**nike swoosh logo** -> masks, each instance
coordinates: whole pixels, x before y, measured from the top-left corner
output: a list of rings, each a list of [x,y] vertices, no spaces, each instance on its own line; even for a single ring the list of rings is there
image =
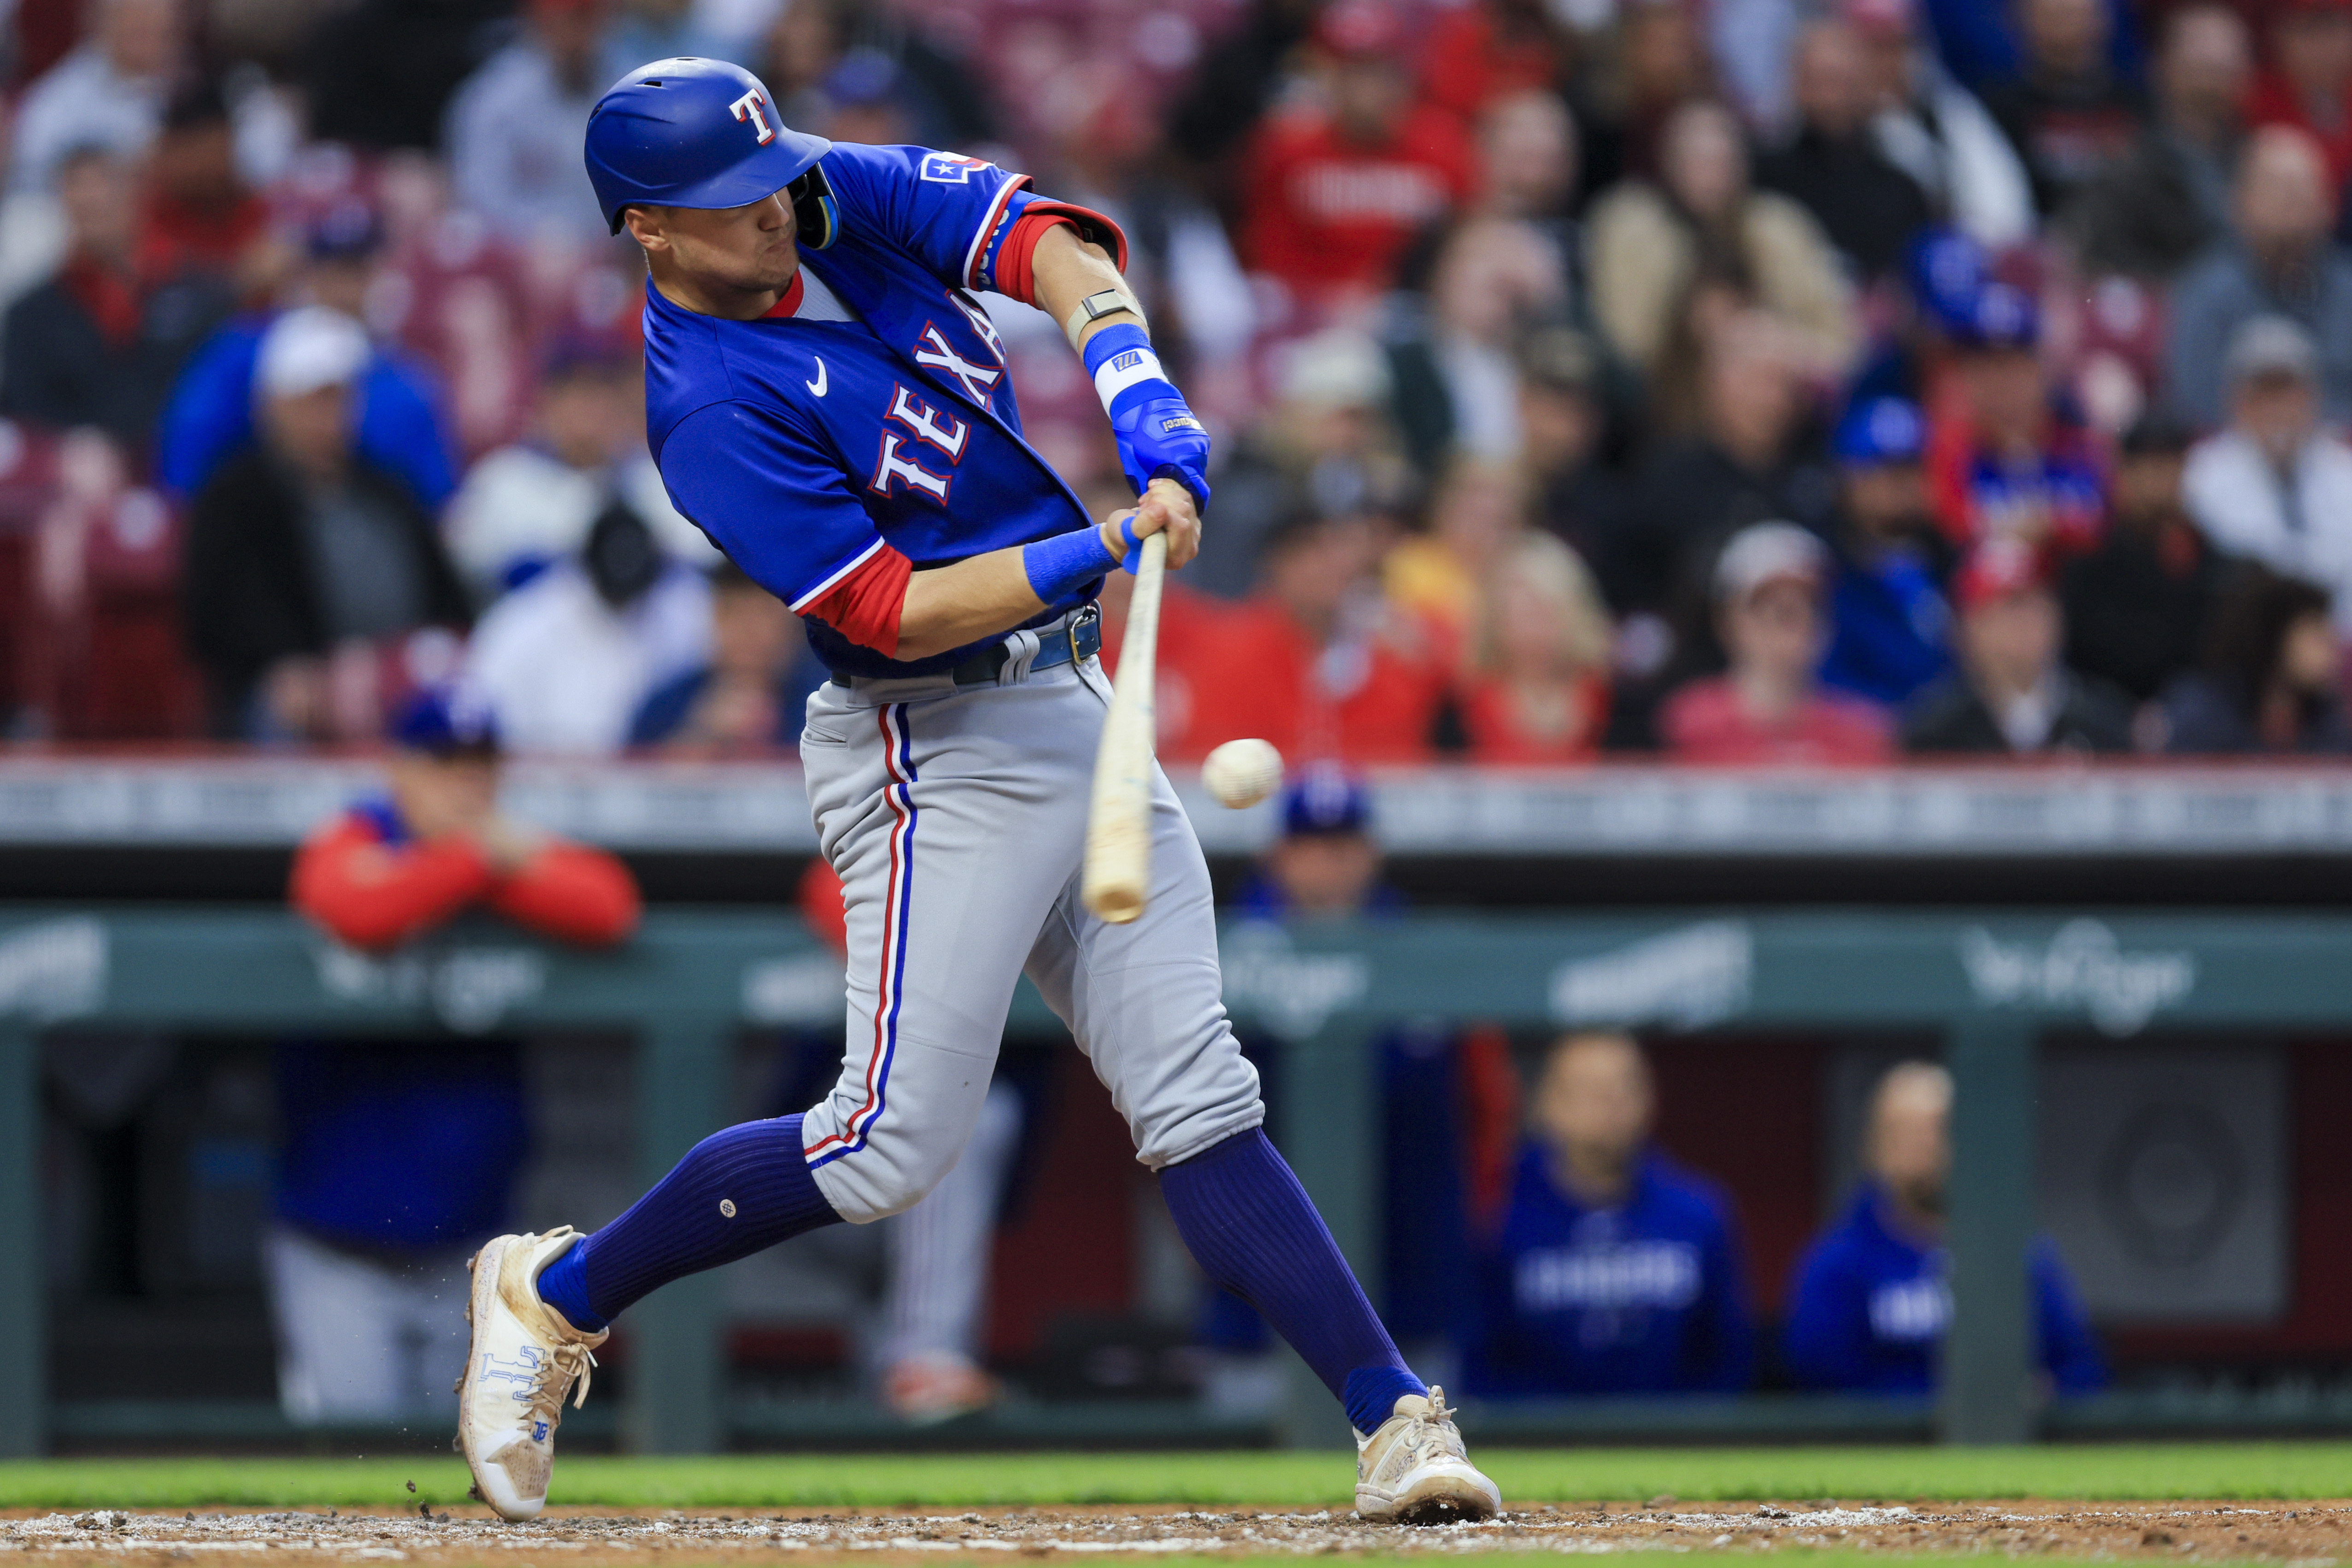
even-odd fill
[[[814,381],[803,382],[814,395],[820,397],[826,395],[828,385],[828,375],[825,364],[821,358],[815,358],[817,375]]]

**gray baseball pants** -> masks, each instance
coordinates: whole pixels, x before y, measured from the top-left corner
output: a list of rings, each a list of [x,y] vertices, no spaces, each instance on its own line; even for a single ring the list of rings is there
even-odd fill
[[[959,687],[948,677],[824,685],[810,699],[800,748],[821,848],[842,879],[847,922],[848,1024],[842,1077],[803,1120],[803,1147],[819,1189],[844,1219],[868,1223],[912,1207],[953,1166],[982,1112],[1018,975],[1025,972],[1073,1034],[1129,1125],[1140,1162],[1158,1171],[1263,1122],[1256,1072],[1241,1055],[1223,1009],[1210,883],[1201,848],[1164,775],[1156,775],[1151,890],[1145,914],[1127,926],[1106,925],[1082,908],[1078,889],[1094,758],[1110,691],[1097,660],[1033,671],[1036,635],[1014,632],[1013,657],[993,685]]]

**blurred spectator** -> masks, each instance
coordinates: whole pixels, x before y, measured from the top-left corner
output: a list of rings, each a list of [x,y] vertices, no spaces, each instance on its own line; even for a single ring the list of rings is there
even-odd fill
[[[826,676],[787,608],[730,562],[714,570],[710,581],[711,653],[709,662],[657,687],[645,699],[632,720],[627,744],[704,755],[769,751],[798,744],[806,698]]]
[[[1767,141],[1780,139],[1790,131],[1799,106],[1793,101],[1791,63],[1797,53],[1800,34],[1814,7],[1804,0],[1713,0],[1704,7],[1708,46],[1715,76],[1726,100],[1737,109],[1744,121]]]
[[[2275,570],[2316,583],[2336,598],[2338,628],[2352,628],[2352,446],[2321,428],[2320,351],[2302,328],[2284,317],[2257,317],[2233,333],[2223,367],[2231,391],[2231,424],[2195,446],[2189,457],[2182,491],[2188,511],[2209,542],[2222,555],[2262,561]]]
[[[321,305],[288,312],[262,339],[254,382],[260,440],[219,469],[194,499],[183,599],[190,650],[210,683],[215,732],[226,737],[355,738],[381,721],[369,702],[344,701],[330,685],[328,657],[424,625],[463,626],[467,619],[464,592],[429,519],[403,486],[356,451],[351,431],[350,401],[371,351],[359,324]]]
[[[1282,829],[1233,898],[1237,914],[1258,919],[1339,918],[1394,913],[1402,907],[1402,895],[1382,880],[1382,856],[1371,831],[1371,797],[1363,783],[1328,761],[1297,768],[1280,796]]]
[[[1388,415],[1395,379],[1380,345],[1360,330],[1335,327],[1286,346],[1276,400],[1252,429],[1243,432],[1217,480],[1218,528],[1203,531],[1202,553],[1181,580],[1187,587],[1227,600],[1247,596],[1257,581],[1261,543],[1267,533],[1302,505],[1320,517],[1349,517],[1402,510],[1415,483]]]
[[[1470,1388],[1483,1396],[1736,1392],[1747,1386],[1753,1355],[1751,1318],[1730,1202],[1713,1184],[1682,1169],[1650,1145],[1656,1092],[1647,1062],[1633,1039],[1621,1033],[1566,1035],[1550,1048],[1533,1099],[1530,1136],[1519,1158],[1506,1217],[1490,1255],[1481,1260],[1480,1331],[1470,1358]]]
[[[2047,217],[2056,213],[2133,145],[2147,116],[2146,95],[2116,69],[2109,55],[2114,22],[2105,0],[2018,0],[2022,55],[2014,75],[1985,89],[1985,100],[2029,171],[2038,211]]]
[[[1468,761],[1489,765],[1555,764],[1589,760],[1598,749],[1609,716],[1612,626],[1591,575],[1573,551],[1549,534],[1524,534],[1510,542],[1489,567],[1468,626],[1459,703]]]
[[[520,34],[460,85],[449,103],[443,138],[454,198],[495,232],[512,238],[585,245],[604,240],[606,229],[580,157],[589,112],[608,82],[598,74],[597,43],[606,0],[529,0]]]
[[[182,17],[175,0],[93,0],[87,9],[89,33],[84,41],[31,84],[17,105],[13,125],[10,186],[20,193],[47,189],[64,157],[79,149],[94,146],[131,162],[143,155],[161,124],[172,78],[180,57]]]
[[[1880,154],[1919,184],[1940,220],[1985,246],[1998,250],[2031,239],[2036,223],[2030,182],[2013,147],[1979,99],[1946,72],[1933,49],[1918,43],[1916,0],[1844,0],[1843,15],[1862,42],[1872,110],[1869,131]]]
[[[2014,538],[2040,548],[2078,550],[2095,542],[2105,511],[2105,480],[2095,450],[2079,421],[2055,401],[2040,351],[2041,317],[2032,298],[2006,283],[1991,282],[1978,291],[1971,312],[1954,332],[1956,383],[1960,395],[1930,426],[1929,495],[1940,525],[1961,549],[1992,538]]]
[[[627,743],[635,716],[649,696],[682,675],[707,664],[711,655],[711,591],[701,572],[666,556],[644,519],[616,497],[594,519],[578,554],[547,569],[499,601],[482,617],[467,652],[465,683],[489,707],[508,745],[519,754],[602,757],[615,754]]]
[[[1319,6],[1318,0],[1252,0],[1237,25],[1202,55],[1186,89],[1167,112],[1167,128],[1171,147],[1198,170],[1215,172],[1245,142],[1273,100],[1289,63],[1307,39]],[[778,92],[785,89],[772,74],[767,78]],[[800,8],[793,5],[783,14],[788,21]],[[1213,183],[1228,187],[1231,182],[1217,179]]]
[[[1634,505],[1634,525],[1623,532],[1618,549],[1603,555],[1597,565],[1619,611],[1666,612],[1687,589],[1686,571],[1735,530],[1766,519],[1792,517],[1808,525],[1822,525],[1832,486],[1798,440],[1805,410],[1797,366],[1785,337],[1766,319],[1736,316],[1716,329],[1702,350],[1697,387],[1698,428],[1692,435],[1656,446],[1642,471]]]
[[[853,131],[833,129],[829,119],[856,97],[873,108],[877,98],[887,98],[887,114],[903,117],[921,145],[966,148],[996,141],[1003,135],[976,62],[931,46],[921,25],[930,13],[849,0],[797,0],[776,8],[754,0],[698,0],[696,12],[713,31],[728,35],[756,16],[766,29],[766,54],[753,68],[773,93],[784,121],[797,128],[862,141]],[[660,57],[649,54],[626,62],[625,70]],[[1025,101],[1018,107],[1034,112],[1038,106]]]
[[[310,132],[316,138],[373,150],[440,148],[447,104],[457,85],[480,63],[484,38],[511,13],[490,0],[354,0],[322,11],[312,31],[303,73]]]
[[[2163,415],[2145,415],[2122,441],[2113,483],[2114,505],[2106,532],[2095,550],[2067,562],[2060,578],[2070,665],[2116,685],[2138,703],[2151,701],[2196,661],[2202,647],[2220,575],[2220,563],[2187,513],[2183,498],[2183,471],[2190,439],[2185,428]]]
[[[676,510],[645,445],[638,361],[606,344],[585,340],[559,344],[540,383],[535,439],[491,452],[476,463],[450,503],[444,525],[450,549],[479,605],[528,580],[554,561],[580,550],[599,514],[617,500],[643,519],[666,555],[705,568],[723,559],[700,530]]]
[[[693,0],[620,0],[601,33],[594,73],[600,90],[628,72],[653,61],[682,57],[720,58],[757,69],[757,38],[751,35],[725,33],[711,26],[710,8]]]
[[[1931,228],[1920,234],[1906,252],[1902,293],[1884,337],[1874,347],[1847,389],[1849,404],[1891,395],[1916,403],[1932,417],[1965,403],[1957,364],[1958,344],[1972,334],[1981,297],[1990,278],[1990,256],[1977,241],[1951,228]]]
[[[1463,224],[1449,235],[1438,254],[1425,318],[1417,314],[1393,338],[1391,349],[1397,412],[1409,448],[1425,471],[1434,471],[1454,453],[1493,462],[1514,461],[1521,450],[1517,372],[1513,351],[1535,321],[1564,311],[1562,256],[1535,227],[1523,223],[1482,217]]]
[[[1261,586],[1252,599],[1224,613],[1185,659],[1170,658],[1171,670],[1190,694],[1185,703],[1161,706],[1162,744],[1171,756],[1198,757],[1226,739],[1260,736],[1298,764],[1336,758],[1361,763],[1425,761],[1448,674],[1422,623],[1390,609],[1375,580],[1379,539],[1372,523],[1360,516],[1326,517],[1308,513],[1293,517],[1266,536],[1261,549]]]
[[[1117,77],[1092,85],[1092,112],[1073,115],[1055,142],[1061,165],[1055,183],[1063,200],[1108,216],[1129,237],[1126,277],[1145,308],[1161,354],[1180,353],[1192,379],[1213,389],[1216,373],[1236,364],[1247,353],[1259,323],[1250,284],[1223,223],[1194,191],[1161,168],[1159,127],[1150,106],[1138,99]],[[1060,354],[1066,345],[1055,334],[1045,352]]]
[[[179,365],[208,326],[212,311],[202,285],[148,287],[136,271],[132,172],[120,156],[95,146],[71,152],[58,165],[57,185],[69,222],[69,250],[58,272],[8,308],[0,351],[0,413],[40,426],[98,426],[134,455],[143,449]]]
[[[1784,1333],[1784,1363],[1801,1385],[1818,1388],[1898,1394],[1930,1393],[1937,1384],[1940,1344],[1950,1321],[1952,1304],[1943,1236],[1950,1153],[1951,1078],[1941,1066],[1913,1061],[1889,1070],[1874,1093],[1863,1156],[1866,1178],[1843,1218],[1814,1243],[1798,1267]],[[2094,1392],[2105,1382],[2102,1358],[2074,1285],[2053,1243],[2039,1237],[2028,1255],[2038,1367],[2061,1395]]]
[[[1902,399],[1881,397],[1856,402],[1841,422],[1835,441],[1840,497],[1833,537],[1838,565],[1831,597],[1832,636],[1821,675],[1824,684],[1893,709],[1943,674],[1950,664],[1951,612],[1943,590],[1951,551],[1929,516],[1922,462],[1926,425],[1916,406]]]
[[[1523,460],[1529,477],[1536,521],[1568,543],[1584,561],[1596,566],[1618,554],[1631,501],[1621,474],[1606,461],[1603,446],[1610,422],[1601,386],[1605,371],[1593,339],[1570,328],[1553,326],[1528,334],[1520,346],[1518,402]]]
[[[1757,183],[1794,199],[1808,210],[1859,277],[1872,281],[1898,265],[1907,242],[1933,215],[1926,191],[1909,172],[1883,157],[1870,132],[1872,96],[1864,47],[1858,33],[1839,20],[1822,20],[1808,26],[1798,39],[1794,61],[1795,99],[1800,119],[1792,140],[1758,162]]]
[[[1392,605],[1434,627],[1449,648],[1458,649],[1473,621],[1481,588],[1510,549],[1525,533],[1527,501],[1524,475],[1514,465],[1464,456],[1452,465],[1431,499],[1428,533],[1405,539],[1390,549],[1381,564],[1383,587]]]
[[[213,307],[215,320],[236,301],[266,298],[286,273],[293,258],[270,227],[267,203],[246,183],[239,168],[228,106],[217,82],[198,79],[174,92],[150,152],[138,242],[138,269],[151,287],[199,279],[210,280],[222,294]]]
[[[1746,151],[1737,121],[1719,105],[1696,101],[1675,111],[1662,132],[1659,183],[1630,180],[1595,202],[1587,225],[1594,315],[1613,349],[1646,374],[1658,373],[1683,303],[1701,284],[1725,283],[1754,299],[1759,308],[1789,329],[1810,370],[1833,375],[1850,361],[1857,340],[1850,292],[1828,242],[1809,214],[1784,196],[1750,191]]]
[[[278,1343],[280,1402],[301,1425],[389,1422],[446,1397],[447,1365],[464,1355],[467,1252],[510,1220],[513,1191],[530,1141],[519,1051],[508,1042],[432,1043],[408,1040],[380,1044],[303,1040],[279,1049],[278,1103],[285,1133],[265,1258]],[[364,948],[392,947],[478,904],[555,939],[603,947],[625,938],[638,920],[638,894],[627,871],[609,854],[552,839],[499,814],[496,734],[438,693],[423,693],[397,716],[385,795],[362,802],[309,840],[296,856],[290,893],[295,906],[342,942]]]
[[[2155,76],[2155,113],[2133,147],[2085,186],[2059,221],[2086,270],[2166,280],[2228,233],[2231,183],[2243,140],[2241,111],[2252,69],[2246,26],[2235,11],[2218,4],[2191,4],[2167,17]]]
[[[2210,428],[2226,417],[2224,368],[2232,334],[2257,315],[2284,315],[2301,324],[2318,343],[2322,410],[2331,422],[2352,418],[2352,259],[2330,237],[2336,203],[2319,147],[2302,131],[2273,126],[2252,134],[2239,165],[2233,197],[2235,239],[2221,242],[2179,277],[2172,291],[2166,380],[2172,409],[2195,425]]]
[[[2250,114],[2255,125],[2292,127],[2308,133],[2324,151],[2329,172],[2328,189],[2340,193],[2352,177],[2352,5],[2344,0],[2278,0],[2269,6],[2268,66],[2253,92]]]
[[[200,347],[170,392],[157,434],[156,469],[162,484],[184,497],[199,493],[217,467],[254,437],[254,379],[263,342],[279,315],[257,313],[230,322]],[[353,387],[354,447],[370,465],[399,479],[420,507],[436,514],[456,488],[455,458],[443,425],[438,391],[428,371],[395,350],[377,344]],[[304,263],[285,291],[295,303],[322,306],[362,322],[378,279],[383,235],[380,222],[365,204],[354,200],[336,204],[308,226]]]
[[[2131,748],[2131,715],[2127,699],[2113,686],[2065,668],[2063,612],[2037,549],[2021,540],[1997,538],[1979,545],[1955,579],[1959,669],[1919,695],[1905,721],[1902,743],[1912,753],[2036,754],[2121,752]]]
[[[1419,48],[1424,95],[1470,125],[1512,95],[1557,92],[1578,52],[1574,37],[1555,8],[1539,0],[1474,0],[1468,4],[1438,12]]]
[[[1327,104],[1279,109],[1260,124],[1249,158],[1243,253],[1253,268],[1274,275],[1307,299],[1384,287],[1399,254],[1417,230],[1471,196],[1475,166],[1468,137],[1454,116],[1413,98],[1412,76],[1399,57],[1405,44],[1401,18],[1387,0],[1334,0],[1318,14],[1314,41],[1328,61]]]
[[[1697,7],[1682,0],[1636,0],[1615,7],[1614,55],[1598,79],[1579,84],[1576,101],[1586,144],[1585,192],[1601,193],[1626,179],[1655,179],[1662,165],[1662,139],[1679,110],[1716,94],[1715,74]]]
[[[1979,93],[2015,75],[2026,53],[2021,28],[2021,8],[2014,5],[1985,5],[1982,0],[1920,0],[1937,52],[1957,78]],[[2137,75],[2138,53],[2134,20],[2138,8],[2128,0],[2100,0],[2106,16],[2107,55],[2111,68],[2127,77]]]
[[[2347,723],[2341,685],[2342,647],[2326,591],[2308,582],[2251,566],[2236,576],[2216,608],[2205,666],[2181,676],[2166,694],[2167,750],[2186,756],[2352,752],[2352,723]]]
[[[1884,761],[1893,752],[1886,725],[1879,710],[1853,697],[1821,688],[1817,675],[1827,636],[1822,592],[1830,565],[1828,552],[1813,534],[1786,522],[1764,522],[1744,528],[1723,548],[1715,570],[1717,633],[1730,663],[1727,674],[1686,684],[1668,699],[1658,726],[1667,751],[1677,760],[1706,764],[1793,763],[1849,764]]]

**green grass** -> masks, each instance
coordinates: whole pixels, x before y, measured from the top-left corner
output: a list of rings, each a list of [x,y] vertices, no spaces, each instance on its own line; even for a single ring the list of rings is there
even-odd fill
[[[2352,1497],[2352,1443],[2249,1443],[1947,1449],[1929,1448],[1834,1448],[1481,1449],[1478,1456],[1511,1502],[1639,1500],[1667,1492],[1684,1500],[1931,1500],[2027,1497],[2131,1500]],[[558,1466],[552,1500],[626,1508],[854,1509],[917,1506],[1189,1503],[1279,1506],[1345,1506],[1353,1477],[1344,1453],[1241,1451],[1211,1453],[875,1456],[737,1455],[691,1458],[564,1458]],[[0,1508],[344,1507],[372,1509],[463,1502],[468,1478],[454,1456],[381,1459],[251,1458],[64,1459],[0,1463]]]

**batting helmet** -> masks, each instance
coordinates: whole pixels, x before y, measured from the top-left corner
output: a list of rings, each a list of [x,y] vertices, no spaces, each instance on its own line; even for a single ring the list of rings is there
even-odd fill
[[[747,69],[722,60],[674,57],[629,71],[601,98],[591,112],[585,138],[585,165],[612,232],[620,232],[622,209],[632,203],[714,210],[746,205],[790,187],[806,241],[820,249],[830,238],[832,201],[815,164],[832,145],[827,140],[785,128],[765,86]]]

